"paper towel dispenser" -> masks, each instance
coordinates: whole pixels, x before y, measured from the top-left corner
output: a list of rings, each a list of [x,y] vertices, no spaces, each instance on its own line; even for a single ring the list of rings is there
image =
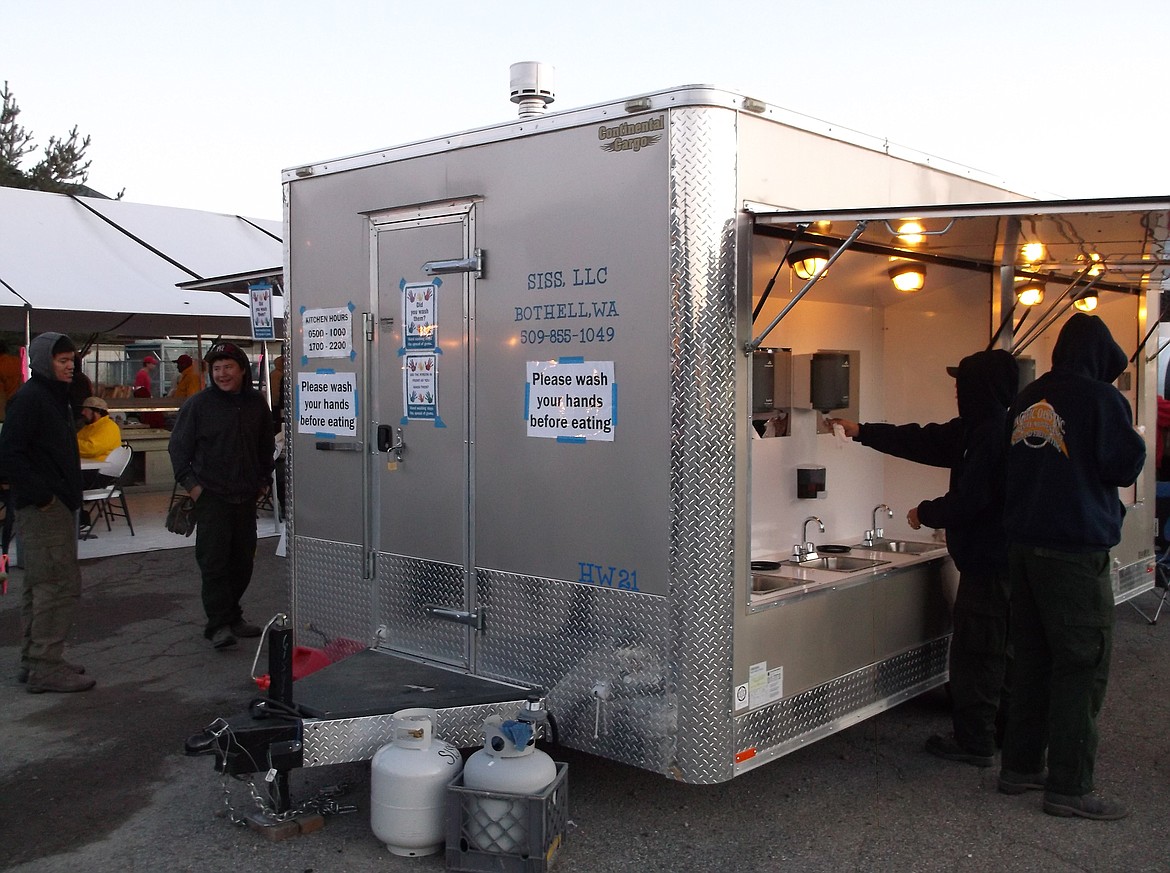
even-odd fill
[[[848,408],[850,404],[850,359],[848,354],[840,352],[819,352],[812,355],[810,369],[810,403],[812,408],[823,413]]]

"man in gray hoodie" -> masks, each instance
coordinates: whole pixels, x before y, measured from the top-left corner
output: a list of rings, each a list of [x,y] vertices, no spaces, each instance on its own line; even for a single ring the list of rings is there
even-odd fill
[[[86,691],[96,684],[81,666],[64,661],[65,641],[74,624],[82,586],[77,551],[77,513],[82,501],[82,481],[78,449],[68,391],[73,377],[75,348],[69,337],[58,333],[42,333],[29,344],[31,379],[22,385],[8,403],[6,421],[0,435],[0,474],[8,477],[19,528],[23,538],[22,556],[25,570],[21,607],[22,642],[18,677],[30,693]]]

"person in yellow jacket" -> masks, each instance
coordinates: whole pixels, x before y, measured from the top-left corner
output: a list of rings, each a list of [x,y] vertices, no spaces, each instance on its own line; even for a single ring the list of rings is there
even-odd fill
[[[191,357],[185,354],[179,356],[175,362],[180,374],[179,379],[171,393],[172,396],[183,400],[198,393],[204,387],[202,377],[201,368],[194,365]]]
[[[108,416],[108,403],[100,397],[91,396],[82,403],[81,413],[86,423],[77,433],[78,447],[81,458],[87,460],[105,461],[111,451],[121,445],[122,437],[119,424]]]

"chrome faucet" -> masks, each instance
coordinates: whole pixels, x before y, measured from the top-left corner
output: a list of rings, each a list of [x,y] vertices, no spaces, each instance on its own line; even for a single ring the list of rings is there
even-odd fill
[[[874,545],[875,541],[884,536],[884,531],[878,524],[878,515],[880,511],[884,509],[888,517],[893,518],[893,511],[889,506],[883,503],[874,508],[872,516],[872,529],[865,531],[864,545],[869,546]]]
[[[814,543],[808,539],[807,528],[809,522],[816,522],[821,533],[825,533],[825,528],[820,518],[815,516],[809,516],[804,521],[802,527],[802,542],[794,546],[793,555],[793,559],[796,563],[800,563],[819,559]]]

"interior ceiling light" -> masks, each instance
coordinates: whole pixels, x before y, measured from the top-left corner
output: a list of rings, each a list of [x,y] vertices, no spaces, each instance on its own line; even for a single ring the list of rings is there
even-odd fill
[[[1097,307],[1098,303],[1098,296],[1094,293],[1090,293],[1074,301],[1074,307],[1081,312],[1089,313],[1094,311]]]
[[[1042,282],[1035,280],[1030,280],[1019,287],[1016,291],[1016,295],[1020,304],[1026,306],[1034,306],[1043,302],[1045,286]]]
[[[900,241],[908,245],[918,245],[924,242],[925,238],[923,225],[918,220],[909,220],[899,225],[897,236]]]
[[[1035,263],[1041,261],[1045,255],[1045,248],[1042,243],[1035,242],[1026,244],[1021,247],[1021,255],[1024,261],[1028,263]]]
[[[798,278],[806,281],[810,279],[827,265],[830,255],[826,248],[814,247],[791,252],[787,259],[790,266]]]
[[[891,280],[898,291],[905,293],[913,293],[919,291],[924,287],[926,270],[925,265],[915,262],[908,261],[898,263],[891,267],[888,272]]]

